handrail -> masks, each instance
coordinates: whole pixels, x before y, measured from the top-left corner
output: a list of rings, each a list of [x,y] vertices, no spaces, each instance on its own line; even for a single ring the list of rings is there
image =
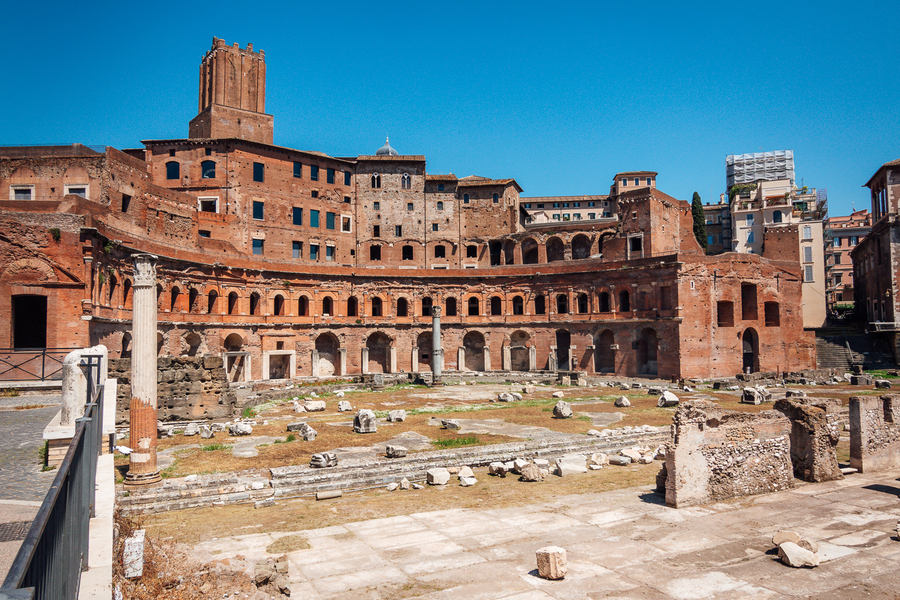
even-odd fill
[[[63,360],[68,353],[79,348],[0,348],[0,381],[36,381],[61,380]],[[32,364],[40,357],[40,365]],[[54,370],[48,372],[49,368]]]
[[[102,383],[99,379],[102,359],[100,355],[85,355],[80,366],[86,368],[88,385],[84,416],[77,419],[73,438],[51,486],[26,536],[0,589],[0,599],[33,600],[77,600],[82,572],[88,568],[89,532],[89,520],[94,515],[96,470],[101,447],[103,406]]]

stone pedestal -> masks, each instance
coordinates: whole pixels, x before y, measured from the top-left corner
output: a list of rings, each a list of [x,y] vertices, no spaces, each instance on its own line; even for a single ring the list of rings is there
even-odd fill
[[[529,371],[533,371],[537,370],[536,347],[532,346],[528,347],[529,367]]]
[[[567,574],[567,561],[566,552],[563,548],[555,546],[547,546],[536,551],[536,557],[539,576],[546,579],[555,580],[563,579]]]
[[[347,374],[347,348],[339,348],[339,371],[338,375],[343,376]]]
[[[502,346],[502,370],[507,371],[511,371],[511,350],[509,346]]]
[[[484,362],[484,370],[485,372],[493,370],[492,369],[490,351],[489,346],[484,346],[482,352],[483,350]]]
[[[134,265],[132,325],[132,378],[131,383],[132,397],[130,409],[130,444],[132,449],[129,468],[125,481],[126,488],[153,484],[162,480],[158,469],[156,452],[157,442],[157,348],[156,256],[148,254],[133,255]]]
[[[368,374],[369,370],[368,369],[369,356],[369,352],[367,347],[363,347],[361,350],[361,374]]]
[[[443,384],[441,380],[443,367],[443,351],[441,343],[440,323],[441,311],[441,307],[435,305],[432,309],[432,355],[431,359],[432,367],[432,385],[435,386]]]
[[[465,351],[464,347],[459,347],[458,349],[457,370],[461,372],[467,370],[465,366]]]

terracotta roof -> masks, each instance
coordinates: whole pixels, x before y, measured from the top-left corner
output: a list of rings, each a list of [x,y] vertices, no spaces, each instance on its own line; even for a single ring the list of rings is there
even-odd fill
[[[900,166],[900,158],[892,161],[887,162],[882,165],[876,171],[870,178],[862,187],[869,187],[875,177],[884,169],[890,167]]]
[[[631,171],[629,172],[621,172],[616,174],[613,178],[615,180],[622,176],[645,175],[657,176],[658,174],[657,172],[645,171]]]
[[[361,155],[356,159],[361,162],[387,161],[388,162],[425,162],[425,155],[383,155],[379,156],[371,155]]]
[[[274,149],[285,152],[306,154],[339,161],[344,162],[353,162],[354,159],[340,158],[331,156],[319,151],[309,151],[280,146],[238,138],[179,138],[181,139],[157,140],[143,140],[140,142],[146,146],[151,145],[169,145],[202,146],[215,143],[221,143],[226,142],[235,145],[245,145],[270,149]]]
[[[456,181],[457,177],[452,174],[426,174],[426,181]]]
[[[520,202],[528,202],[532,203],[537,202],[573,202],[605,200],[609,199],[609,195],[585,195],[581,196],[565,196],[543,197],[520,197]]]

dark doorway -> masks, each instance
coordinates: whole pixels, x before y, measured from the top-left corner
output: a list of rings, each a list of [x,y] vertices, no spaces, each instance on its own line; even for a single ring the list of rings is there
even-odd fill
[[[35,295],[18,295],[12,297],[13,347],[17,349],[32,348],[46,348],[47,321],[47,297]]]
[[[758,336],[754,329],[750,328],[745,331],[742,338],[743,358],[743,371],[747,373],[759,372],[759,347]]]
[[[647,328],[642,331],[637,346],[637,360],[638,374],[643,375],[652,375],[654,376],[658,374],[658,363],[657,359],[658,343],[657,333],[652,328]]]
[[[571,338],[570,333],[566,330],[558,330],[556,333],[556,344],[557,366],[557,370],[562,371],[566,371],[570,370],[569,358],[570,342]]]

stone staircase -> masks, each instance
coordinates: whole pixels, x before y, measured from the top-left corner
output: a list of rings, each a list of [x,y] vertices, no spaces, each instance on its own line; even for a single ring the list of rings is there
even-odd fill
[[[883,338],[867,334],[852,333],[836,335],[816,336],[817,356],[817,365],[819,369],[833,368],[849,370],[853,364],[862,364],[865,370],[882,369],[891,369],[897,367],[887,341]]]

